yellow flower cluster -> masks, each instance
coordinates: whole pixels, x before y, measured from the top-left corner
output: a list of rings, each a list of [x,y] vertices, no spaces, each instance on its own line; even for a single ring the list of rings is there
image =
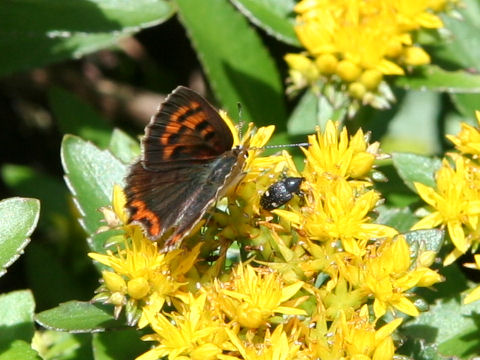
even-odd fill
[[[414,225],[413,229],[422,229],[438,227],[446,228],[454,247],[453,251],[445,258],[444,264],[449,265],[468,250],[476,251],[480,243],[480,164],[479,160],[480,152],[480,129],[464,123],[458,136],[447,135],[448,139],[454,144],[457,151],[449,153],[443,160],[441,168],[435,174],[436,188],[432,188],[420,183],[415,183],[416,190],[423,200],[431,207],[433,211]],[[480,111],[476,112],[477,120],[480,124]]]
[[[257,150],[252,150],[245,168],[245,177],[232,193],[218,203],[203,228],[185,239],[180,249],[161,254],[157,245],[146,238],[136,225],[125,225],[124,200],[121,190],[117,186],[112,205],[117,219],[109,223],[120,225],[124,232],[115,249],[104,254],[91,253],[91,257],[110,268],[103,272],[103,282],[95,299],[114,304],[117,316],[123,308],[130,323],[152,331],[142,339],[153,342],[153,348],[136,358],[140,360],[169,359],[231,360],[240,359],[291,360],[330,359],[392,359],[395,353],[393,334],[403,321],[398,312],[413,316],[419,315],[419,311],[411,299],[413,288],[430,286],[441,280],[440,276],[411,255],[406,239],[393,228],[375,222],[371,215],[381,198],[369,177],[376,158],[381,156],[378,143],[368,144],[368,137],[360,130],[353,136],[333,122],[328,122],[325,130],[309,137],[309,147],[304,149],[305,167],[299,172],[287,152],[272,156],[260,157]],[[282,207],[268,211],[259,206],[261,196],[270,185],[285,176],[303,177],[301,193]],[[264,146],[274,129],[262,127],[248,141],[253,149]]]
[[[436,13],[446,10],[447,5],[456,2],[451,0],[302,0],[296,5],[297,21],[295,28],[298,37],[306,52],[298,54],[287,54],[285,59],[290,68],[290,78],[293,90],[309,85],[314,87],[334,82],[341,85],[351,97],[378,107],[385,106],[379,99],[380,85],[385,75],[403,75],[407,66],[416,66],[430,63],[430,57],[422,48],[414,43],[413,32],[421,28],[436,29],[443,27],[443,23]],[[387,98],[387,92],[381,95]]]

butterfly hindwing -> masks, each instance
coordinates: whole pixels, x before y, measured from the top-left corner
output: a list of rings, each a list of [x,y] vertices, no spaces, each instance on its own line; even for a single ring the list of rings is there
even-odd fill
[[[203,164],[194,164],[188,167],[179,168],[166,172],[153,172],[144,168],[140,162],[136,163],[132,168],[127,180],[128,185],[126,189],[127,201],[127,208],[130,214],[130,220],[142,224],[147,231],[148,236],[154,241],[170,230],[174,231],[169,236],[166,246],[179,239],[178,235],[185,236],[202,217],[206,211],[213,203],[226,184],[230,181],[230,176],[236,176],[234,168],[238,166],[239,150],[232,150],[221,155],[219,159],[215,159]]]

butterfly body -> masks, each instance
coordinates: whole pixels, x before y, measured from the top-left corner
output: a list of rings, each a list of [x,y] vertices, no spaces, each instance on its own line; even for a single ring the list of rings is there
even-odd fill
[[[233,134],[219,114],[208,102],[195,92],[185,87],[179,87],[170,94],[146,127],[143,148],[142,158],[132,166],[126,180],[127,185],[125,189],[130,222],[138,223],[143,226],[148,237],[153,240],[165,239],[164,249],[168,250],[179,245],[181,241],[201,219],[207,210],[232,187],[236,185],[243,175],[242,169],[247,155],[246,147],[233,147]]]

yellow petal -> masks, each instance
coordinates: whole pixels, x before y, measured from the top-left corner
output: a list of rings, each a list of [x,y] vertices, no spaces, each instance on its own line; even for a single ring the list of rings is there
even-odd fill
[[[478,286],[471,292],[466,296],[463,302],[465,303],[463,304],[468,304],[480,299],[480,286]]]
[[[305,310],[291,307],[286,307],[280,306],[276,308],[275,307],[274,312],[289,315],[307,315],[307,314]]]
[[[298,282],[282,288],[282,295],[280,301],[280,302],[284,302],[288,300],[294,296],[302,287],[303,286],[303,282],[300,281]]]
[[[464,254],[456,248],[446,256],[443,263],[444,266],[447,266],[453,263],[457,259]]]
[[[378,300],[380,299],[375,299],[374,302],[373,309],[374,307],[374,312],[375,316],[377,319],[383,316],[386,312],[386,306],[385,302]]]
[[[393,305],[395,308],[404,313],[411,316],[418,316],[419,314],[418,310],[417,309],[413,303],[408,299],[406,297],[402,296]]]
[[[128,218],[128,217],[125,210],[126,200],[126,196],[121,186],[114,184],[113,191],[113,196],[112,203],[113,209],[120,221],[125,224],[127,222]]]
[[[302,219],[300,215],[292,212],[280,209],[276,209],[272,211],[275,214],[291,222],[294,224],[299,225],[301,224]]]
[[[414,185],[417,191],[417,192],[425,202],[434,207],[435,207],[438,201],[438,195],[435,190],[431,187],[430,187],[418,182],[414,182]]]
[[[456,248],[463,253],[464,253],[468,250],[469,246],[469,245],[465,237],[464,231],[460,221],[450,221],[447,225],[449,234],[452,241]]]
[[[395,330],[401,324],[403,320],[402,318],[397,318],[378,329],[375,334],[375,340],[378,342],[391,335]]]
[[[412,226],[411,230],[430,229],[434,228],[440,224],[442,223],[442,218],[440,213],[438,212],[433,212],[433,213],[423,218],[419,221],[413,226]]]

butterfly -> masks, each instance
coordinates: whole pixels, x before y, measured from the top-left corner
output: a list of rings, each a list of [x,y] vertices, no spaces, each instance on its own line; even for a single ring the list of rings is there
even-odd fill
[[[304,179],[305,178],[299,177],[287,177],[283,179],[269,186],[269,187],[263,194],[260,199],[260,205],[266,210],[272,210],[277,208],[283,205],[293,198],[293,194],[301,195],[300,187]]]
[[[126,207],[129,214],[129,222],[141,224],[150,240],[164,240],[164,251],[178,247],[184,237],[188,235],[212,205],[238,183],[244,174],[242,170],[248,153],[247,146],[233,146],[234,138],[230,129],[214,107],[196,92],[186,87],[178,86],[164,101],[145,129],[145,135],[142,141],[142,158],[132,165],[126,179],[125,193],[127,198]]]

